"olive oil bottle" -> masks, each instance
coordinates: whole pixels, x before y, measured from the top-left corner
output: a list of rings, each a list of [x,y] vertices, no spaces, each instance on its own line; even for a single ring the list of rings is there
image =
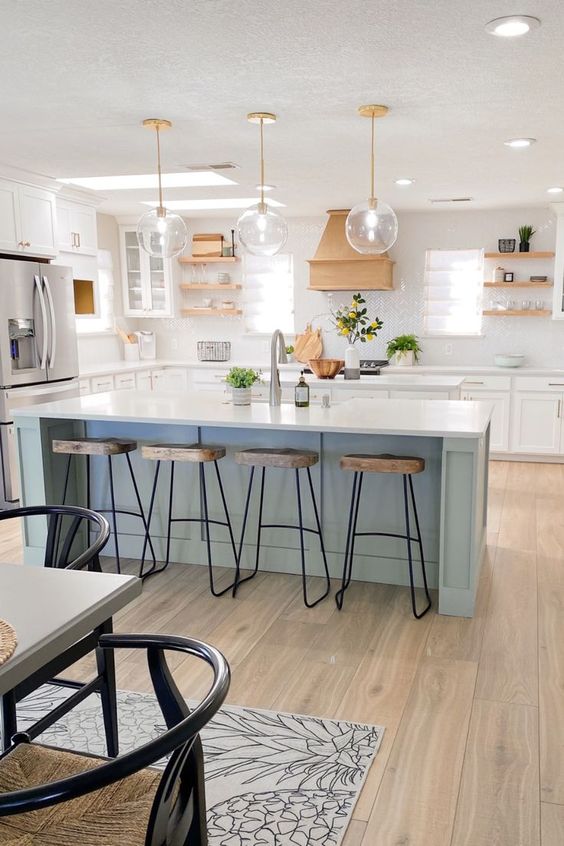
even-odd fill
[[[295,388],[295,406],[303,408],[309,407],[310,391],[309,387],[306,382],[304,376],[304,371],[302,371],[298,382]]]

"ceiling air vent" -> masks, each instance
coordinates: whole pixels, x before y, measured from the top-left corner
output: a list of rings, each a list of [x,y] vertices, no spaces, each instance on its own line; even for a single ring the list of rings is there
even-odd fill
[[[183,165],[184,169],[190,172],[215,171],[215,172],[229,170],[238,168],[237,164],[230,162],[219,162],[221,163]]]
[[[432,198],[428,201],[433,204],[450,203],[463,203],[472,201],[474,199],[471,197],[455,197],[453,198]]]

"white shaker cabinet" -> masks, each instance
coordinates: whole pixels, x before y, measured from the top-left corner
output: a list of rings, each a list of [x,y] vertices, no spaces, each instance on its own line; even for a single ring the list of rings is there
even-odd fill
[[[55,194],[45,189],[7,180],[0,180],[0,250],[16,254],[21,253],[31,256],[52,257],[57,255],[56,234],[56,209]]]
[[[507,452],[509,448],[510,412],[510,393],[508,392],[481,390],[482,389],[472,389],[461,391],[461,399],[473,401],[488,401],[493,403],[494,409],[491,422],[490,439],[490,448],[491,452]]]
[[[85,204],[57,198],[57,235],[58,247],[60,251],[95,256],[97,252],[97,237],[96,208]]]
[[[186,369],[182,368],[175,368],[171,367],[152,371],[152,390],[158,392],[167,392],[182,393],[187,389],[188,381],[188,374]]]
[[[124,316],[151,318],[172,316],[172,264],[170,260],[152,257],[139,246],[135,226],[121,225],[120,230],[120,243]]]
[[[524,391],[515,392],[512,419],[511,446],[512,453],[558,454],[562,451],[561,440],[563,395],[556,392]]]

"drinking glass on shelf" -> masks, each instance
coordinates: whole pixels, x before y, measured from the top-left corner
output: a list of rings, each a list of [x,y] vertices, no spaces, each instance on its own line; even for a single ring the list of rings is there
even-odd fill
[[[535,309],[540,311],[545,309],[545,301],[543,300],[536,300],[534,305]]]
[[[507,303],[507,309],[511,311],[517,310],[518,306],[517,307],[517,302],[512,300]]]
[[[531,310],[532,306],[532,304],[530,300],[523,300],[521,303],[521,310],[526,311]]]

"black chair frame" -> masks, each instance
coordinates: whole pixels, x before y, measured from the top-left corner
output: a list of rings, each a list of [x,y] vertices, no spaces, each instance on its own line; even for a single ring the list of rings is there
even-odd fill
[[[297,505],[298,525],[290,524],[266,524],[262,522],[264,499],[266,467],[262,467],[260,486],[255,565],[250,575],[240,578],[241,560],[256,465],[251,465],[238,553],[236,573],[236,582],[232,589],[234,597],[240,585],[255,577],[259,568],[262,530],[279,528],[297,530],[299,534],[303,600],[306,607],[314,607],[324,599],[329,594],[331,586],[326,554],[314,487],[310,471],[310,467],[306,467],[310,495],[314,513],[316,528],[305,527],[303,519],[302,496],[300,484],[300,469],[295,467],[296,501]],[[305,546],[305,533],[316,534],[319,538],[326,582],[325,591],[315,601],[310,601],[308,597]]]
[[[157,789],[150,814],[145,846],[203,846],[207,845],[205,792],[202,747],[198,734],[219,709],[228,692],[230,680],[229,666],[223,655],[212,646],[197,640],[166,635],[122,634],[101,636],[99,646],[105,653],[119,648],[147,650],[148,665],[153,685],[167,728],[161,736],[114,760],[100,759],[105,762],[98,767],[64,779],[22,790],[0,793],[0,817],[26,813],[72,800],[122,780],[170,755]],[[189,654],[205,661],[213,670],[213,681],[206,695],[191,712],[181,696],[169,670],[164,654],[168,650]],[[14,743],[30,742],[28,735],[23,733],[14,737]]]
[[[70,688],[75,691],[62,703],[28,729],[27,734],[32,738],[37,737],[80,702],[94,693],[100,693],[108,754],[114,758],[118,753],[118,737],[115,669],[113,654],[102,651],[98,645],[100,637],[113,631],[110,619],[98,627],[15,687],[0,696],[0,724],[2,728],[2,747],[6,749],[17,730],[16,704],[44,684]],[[109,539],[110,529],[108,522],[102,515],[79,506],[31,506],[0,512],[0,520],[44,516],[48,519],[44,566],[59,569],[87,569],[93,572],[101,572],[99,555]],[[97,675],[87,683],[54,677],[91,652],[96,652]],[[97,537],[82,554],[69,561],[73,545],[84,521],[89,529],[93,523],[98,532]],[[62,540],[63,520],[66,516],[71,519],[70,526]]]
[[[347,534],[341,587],[335,596],[337,608],[341,611],[343,604],[344,594],[351,581],[354,554],[355,538],[360,537],[392,537],[406,540],[407,548],[411,601],[413,614],[416,619],[420,619],[430,610],[432,603],[428,587],[422,539],[411,474],[402,474],[403,488],[405,534],[385,532],[357,532],[357,526],[364,472],[358,471],[354,473]],[[414,579],[412,543],[418,543],[424,590],[427,602],[422,611],[418,612],[417,608]],[[411,535],[408,493],[408,485],[409,490],[417,537]]]

